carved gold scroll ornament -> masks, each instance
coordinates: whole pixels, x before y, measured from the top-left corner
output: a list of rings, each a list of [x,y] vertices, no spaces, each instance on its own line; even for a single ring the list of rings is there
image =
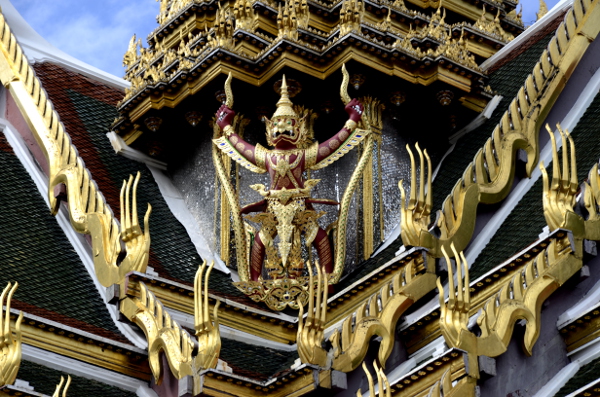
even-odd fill
[[[139,297],[128,297],[121,302],[121,312],[131,321],[137,324],[145,333],[148,343],[148,359],[153,376],[157,384],[162,383],[162,377],[160,353],[164,352],[171,371],[176,378],[180,379],[186,376],[197,376],[201,370],[216,367],[221,345],[217,314],[219,303],[215,304],[212,322],[209,317],[208,290],[208,279],[214,263],[207,268],[205,261],[198,270],[194,283],[195,305],[195,327],[198,346],[197,354],[194,356],[195,343],[189,333],[173,320],[162,304],[146,286],[143,282],[139,282]],[[204,274],[204,289],[202,285],[202,278]]]
[[[443,257],[441,247],[452,257],[454,250],[449,248],[453,244],[458,252],[466,248],[474,233],[477,207],[479,203],[490,204],[498,203],[508,195],[513,184],[516,166],[515,162],[518,150],[524,150],[527,156],[526,173],[530,176],[539,159],[539,131],[543,121],[592,40],[598,35],[600,24],[595,23],[600,17],[600,10],[597,6],[598,0],[576,0],[538,61],[504,114],[483,148],[479,150],[444,202],[435,225],[429,225],[431,197],[430,169],[428,173],[426,193],[421,186],[418,196],[411,188],[409,203],[403,204],[401,237],[405,246],[421,246],[429,249],[430,254],[437,258]],[[421,164],[420,181],[424,184],[423,167],[424,162],[422,152],[418,149]],[[413,161],[411,180],[415,180],[416,169]]]
[[[449,256],[445,255],[448,265],[449,298],[445,303],[443,287],[438,279],[438,285],[441,309],[440,329],[448,346],[462,349],[468,353],[470,376],[476,379],[479,377],[478,356],[498,357],[508,349],[516,321],[525,320],[526,324],[523,345],[526,354],[531,356],[533,347],[540,333],[541,321],[541,306],[549,296],[581,268],[581,260],[575,256],[575,248],[570,244],[567,232],[561,232],[551,240],[547,247],[529,260],[500,291],[486,302],[477,320],[481,333],[478,337],[467,328],[471,311],[471,304],[468,266],[463,254],[455,252],[457,285],[453,282],[454,274]]]
[[[327,283],[318,271],[317,291],[315,295],[313,284],[309,283],[310,296],[307,317],[303,320],[303,310],[299,314],[299,324],[297,341],[299,354],[302,362],[317,365],[323,368],[330,366],[337,371],[349,372],[357,368],[365,359],[372,336],[381,337],[378,355],[379,364],[383,367],[391,354],[394,345],[396,325],[400,317],[412,304],[434,288],[436,277],[433,265],[427,263],[426,254],[422,252],[412,259],[379,291],[370,297],[353,313],[344,320],[340,330],[336,329],[329,339],[333,350],[330,356],[322,346],[327,307]],[[312,304],[316,298],[316,305]]]
[[[128,230],[121,230],[120,226],[70,139],[65,128],[35,73],[2,14],[0,18],[0,81],[10,92],[31,130],[48,163],[48,197],[52,214],[58,213],[60,201],[54,194],[55,188],[61,184],[66,186],[68,202],[68,211],[71,224],[78,233],[89,234],[92,238],[92,249],[96,275],[101,284],[106,287],[120,282],[126,273],[133,271],[146,271],[147,254],[149,242],[139,236],[133,222]],[[121,242],[126,246],[126,255],[121,255]]]
[[[552,233],[547,244],[542,245],[543,249],[536,248],[530,258],[500,290],[497,294],[486,301],[477,321],[480,332],[478,337],[467,326],[471,312],[469,270],[464,255],[452,247],[456,261],[456,287],[450,258],[442,247],[448,266],[449,299],[445,302],[443,288],[438,278],[438,285],[441,309],[440,326],[447,345],[467,351],[469,359],[470,377],[475,379],[479,377],[477,356],[497,357],[506,351],[511,340],[515,322],[525,319],[526,323],[522,349],[530,356],[540,333],[542,304],[556,290],[581,269],[583,262],[583,239],[600,239],[600,217],[598,213],[600,193],[599,177],[597,163],[589,173],[589,183],[585,182],[583,200],[588,213],[587,219],[575,212],[576,194],[578,189],[575,146],[568,131],[563,131],[559,124],[558,130],[561,137],[563,150],[560,157],[554,135],[548,127],[553,147],[553,171],[552,180],[548,177],[545,167],[540,165],[543,181],[543,201],[544,215]]]

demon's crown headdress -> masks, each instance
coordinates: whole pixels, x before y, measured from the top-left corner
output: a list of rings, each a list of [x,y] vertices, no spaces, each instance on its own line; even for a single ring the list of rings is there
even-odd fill
[[[266,130],[267,136],[267,141],[269,145],[273,145],[274,122],[278,119],[282,118],[286,118],[295,120],[295,125],[289,127],[294,130],[296,136],[293,142],[298,144],[304,141],[307,136],[306,115],[304,111],[301,118],[294,109],[294,106],[289,97],[288,89],[286,79],[284,74],[282,81],[280,92],[280,98],[276,105],[277,109],[270,120],[265,117]]]

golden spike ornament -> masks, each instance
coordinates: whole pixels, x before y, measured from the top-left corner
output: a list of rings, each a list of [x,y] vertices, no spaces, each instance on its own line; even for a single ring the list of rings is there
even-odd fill
[[[578,188],[575,145],[571,136],[567,130],[563,130],[558,123],[557,128],[561,137],[562,145],[562,168],[557,146],[556,139],[553,132],[547,124],[546,128],[550,136],[553,150],[552,153],[553,157],[552,164],[552,179],[550,179],[542,161],[539,166],[543,180],[543,200],[544,216],[551,231],[561,228],[570,230],[578,238],[585,238],[585,221],[582,217],[575,213],[574,206],[576,202],[576,195]]]
[[[67,392],[71,383],[71,378],[69,374],[67,377],[66,384],[64,377],[61,376],[59,384],[57,385],[52,397],[65,397],[67,396]],[[64,390],[63,388],[64,385]]]
[[[471,311],[470,281],[468,265],[463,253],[459,253],[452,247],[456,261],[456,285],[454,281],[454,273],[449,256],[442,247],[448,268],[448,282],[449,296],[446,303],[443,287],[439,278],[437,282],[438,286],[441,311],[440,320],[440,329],[448,346],[465,350],[468,354],[470,372],[469,376],[475,378],[479,377],[477,356],[497,357],[508,349],[516,321],[523,320],[527,321],[523,344],[524,352],[531,356],[533,347],[540,333],[541,323],[541,308],[544,301],[575,273],[581,269],[582,261],[576,257],[574,245],[570,242],[567,232],[559,230],[550,240],[546,247],[526,262],[522,268],[494,296],[487,300],[477,320],[482,335],[477,336],[467,328]]]
[[[120,196],[120,208],[121,216],[120,227],[111,213],[92,212],[87,215],[87,223],[91,236],[96,276],[102,285],[107,286],[120,283],[127,273],[134,271],[145,272],[149,257],[150,242],[149,223],[149,218],[151,211],[151,207],[149,203],[144,219],[144,231],[140,228],[137,209],[137,189],[141,174],[138,172],[134,180],[132,175],[127,181],[123,181]],[[122,261],[118,263],[122,242],[125,246],[126,254]]]
[[[258,23],[258,14],[257,10],[252,8],[252,0],[236,0],[233,6],[233,12],[235,19],[235,28],[245,30],[249,32],[254,32]]]
[[[419,179],[417,183],[417,170],[413,153],[409,145],[405,145],[411,161],[410,197],[406,203],[406,194],[403,184],[403,180],[400,180],[398,184],[401,194],[401,234],[404,246],[417,246],[430,247],[435,244],[433,237],[428,231],[431,222],[430,218],[432,203],[431,179],[432,175],[430,158],[426,150],[422,151],[417,143],[415,147],[419,156],[420,164]],[[425,181],[425,159],[427,163],[427,178]]]
[[[586,209],[587,217],[578,214],[575,209],[579,187],[576,162],[576,149],[572,138],[568,130],[564,130],[557,123],[557,129],[561,137],[562,149],[562,156],[559,155],[556,139],[548,124],[546,127],[551,139],[553,149],[552,172],[552,178],[549,178],[547,171],[543,163],[539,164],[543,180],[543,200],[544,216],[551,231],[558,229],[566,229],[572,232],[578,248],[583,239],[600,241],[600,219],[598,202],[600,204],[600,177],[598,173],[598,164],[594,165],[590,171],[587,180],[581,184],[583,193],[580,202]]]
[[[23,314],[21,311],[12,330],[10,324],[10,310],[12,297],[18,287],[18,281],[13,284],[9,282],[0,296],[0,307],[6,306],[5,312],[0,317],[0,347],[1,351],[0,368],[0,387],[13,384],[16,378],[20,366],[22,349],[21,330],[21,325],[23,318]]]
[[[195,320],[195,328],[198,345],[198,353],[194,360],[196,373],[201,370],[212,368],[216,367],[221,347],[221,342],[218,317],[218,310],[220,305],[220,301],[216,301],[213,310],[213,319],[211,322],[208,294],[209,277],[214,265],[214,260],[207,269],[206,260],[199,268],[196,274],[194,282]],[[201,283],[204,276],[204,285]]]
[[[401,235],[404,246],[420,246],[428,248],[430,255],[438,258],[443,256],[441,249],[445,247],[448,253],[451,243],[463,247],[469,243],[475,224],[476,210],[478,198],[478,186],[469,178],[465,178],[456,183],[451,194],[444,202],[435,225],[430,224],[430,218],[433,193],[431,187],[432,171],[431,162],[426,150],[422,151],[417,143],[415,147],[419,158],[419,174],[417,179],[417,168],[413,152],[408,145],[406,146],[411,162],[410,194],[407,202],[402,179],[398,184],[401,194]],[[468,175],[473,172],[473,168],[470,164],[464,174]],[[439,231],[439,238],[434,234],[431,229],[435,226]]]
[[[423,245],[430,250],[431,254],[438,258],[443,256],[439,247],[444,246],[449,256],[454,254],[449,248],[452,242],[458,252],[465,249],[470,241],[474,232],[477,206],[481,203],[494,204],[503,200],[509,193],[512,187],[516,170],[516,158],[518,150],[524,150],[527,155],[526,174],[530,175],[539,162],[539,132],[543,121],[564,87],[564,81],[570,77],[590,42],[586,37],[596,37],[600,29],[600,25],[594,23],[592,17],[600,14],[597,1],[586,0],[584,8],[580,2],[575,2],[573,8],[567,12],[563,23],[558,27],[554,36],[511,103],[482,149],[477,152],[474,158],[445,200],[438,218],[439,237],[420,235],[428,231],[413,229],[407,236],[411,241],[402,241],[407,245]],[[586,35],[579,35],[584,31]]]
[[[355,31],[360,31],[360,25],[362,21],[364,14],[364,2],[360,0],[344,0],[340,12],[340,21],[339,25],[340,33],[340,37],[344,36],[349,33]]]
[[[369,397],[391,397],[391,390],[389,382],[383,370],[383,368],[379,367],[374,360],[373,365],[377,377],[378,383],[378,389],[376,394],[375,391],[375,387],[373,378],[364,361],[362,363],[362,368],[366,375],[369,387]],[[363,397],[362,391],[359,387],[356,394],[357,397]]]
[[[548,9],[546,4],[544,0],[539,0],[539,9],[537,13],[536,11],[536,21],[538,21],[544,16],[548,13]]]
[[[307,316],[304,320],[304,313],[303,302],[298,301],[299,312],[298,317],[297,345],[299,357],[303,363],[309,363],[323,368],[329,366],[327,352],[322,346],[323,342],[324,327],[326,322],[328,291],[328,280],[325,271],[320,269],[318,262],[315,267],[317,274],[317,291],[315,292],[313,273],[309,265],[309,291]]]

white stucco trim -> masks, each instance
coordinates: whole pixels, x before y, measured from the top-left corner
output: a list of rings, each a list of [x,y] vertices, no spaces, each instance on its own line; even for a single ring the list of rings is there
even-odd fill
[[[581,366],[585,365],[594,360],[600,357],[600,338],[597,338],[578,348],[568,353],[568,355],[572,361],[575,361],[579,362]]]
[[[151,393],[142,395],[152,397],[156,395],[149,387],[147,382],[90,364],[25,344],[22,344],[22,359],[29,361],[69,374],[82,377],[96,381],[131,392],[136,392],[139,390],[145,390],[144,393]]]
[[[73,71],[84,75],[94,80],[105,84],[122,91],[126,88],[130,86],[129,82],[122,79],[79,60],[71,56],[60,50],[51,44],[36,32],[25,20],[11,3],[10,0],[0,0],[0,6],[5,17],[12,31],[30,62],[39,62],[48,61],[65,67]]]
[[[580,364],[577,362],[572,362],[566,366],[553,377],[550,382],[543,386],[533,397],[550,397],[555,395],[577,372],[580,368]]]
[[[174,216],[183,226],[186,230],[200,257],[209,263],[215,261],[215,268],[226,274],[231,274],[233,281],[240,281],[236,274],[231,272],[227,267],[218,254],[214,253],[209,247],[209,245],[193,216],[190,212],[179,190],[174,186],[172,182],[162,170],[148,164],[146,164],[148,168],[151,172],[167,205]]]
[[[491,117],[500,102],[504,97],[500,95],[495,95],[486,106],[483,111],[476,116],[470,123],[456,133],[449,137],[449,141],[453,146],[462,137],[480,126]],[[433,179],[437,174],[438,169],[439,171],[439,164],[434,174]],[[439,162],[441,166],[443,160]]]
[[[568,355],[572,362],[560,371],[541,389],[532,397],[552,397],[578,372],[581,367],[600,357],[600,339],[596,339],[568,353]],[[573,393],[568,396],[576,395],[578,393]],[[589,387],[589,384],[583,387],[585,388]]]
[[[75,232],[70,223],[68,215],[62,208],[55,217],[58,224],[61,228],[77,253],[89,274],[99,294],[115,324],[125,337],[132,342],[135,346],[144,350],[147,348],[147,340],[129,325],[118,321],[118,308],[114,305],[107,303],[106,294],[106,288],[99,283],[96,276],[90,247],[82,235]],[[39,167],[29,151],[25,143],[15,127],[6,119],[0,118],[0,128],[4,133],[15,154],[29,174],[45,202],[49,207],[48,194],[48,180],[46,176]]]
[[[585,313],[600,307],[600,281],[598,281],[581,300],[558,317],[557,324],[557,328],[561,329],[568,325]]]
[[[167,163],[160,161],[149,156],[139,151],[134,149],[127,145],[123,139],[113,131],[111,131],[106,134],[116,154],[118,154],[126,158],[146,164],[160,170],[167,170]]]
[[[485,61],[480,65],[481,69],[485,72],[512,52],[517,48],[529,41],[531,36],[542,30],[547,26],[554,21],[556,17],[572,6],[573,0],[561,0],[545,15],[538,21],[529,27],[522,33]]]

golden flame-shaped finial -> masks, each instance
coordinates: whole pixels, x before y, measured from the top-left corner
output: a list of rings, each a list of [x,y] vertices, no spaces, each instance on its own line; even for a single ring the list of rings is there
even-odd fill
[[[296,113],[293,109],[293,104],[290,99],[287,87],[286,77],[283,75],[281,87],[280,92],[281,97],[277,103],[277,109],[271,118],[280,117],[292,117],[297,119],[298,117]]]

